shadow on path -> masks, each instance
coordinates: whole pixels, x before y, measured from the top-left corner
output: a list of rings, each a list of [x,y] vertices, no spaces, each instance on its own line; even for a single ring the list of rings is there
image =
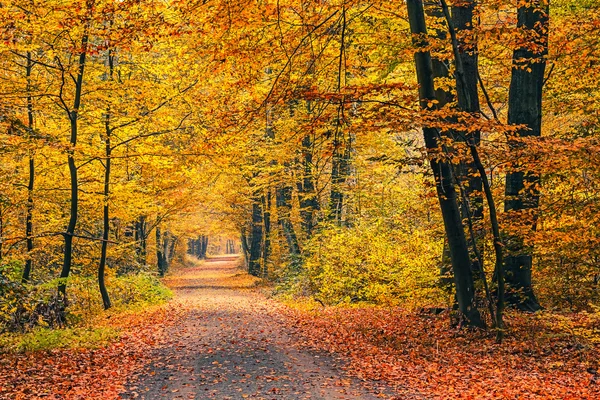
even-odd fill
[[[342,363],[330,355],[320,354],[299,349],[293,335],[285,325],[279,312],[282,306],[252,289],[258,281],[236,268],[238,258],[229,257],[225,259],[211,259],[204,262],[188,260],[187,265],[174,272],[167,280],[167,284],[174,289],[177,302],[189,310],[181,324],[169,329],[167,340],[154,349],[153,362],[136,382],[130,383],[128,392],[121,395],[123,399],[141,398],[146,399],[376,399],[391,397],[389,389],[378,388],[376,383],[367,383],[346,377],[340,367]]]

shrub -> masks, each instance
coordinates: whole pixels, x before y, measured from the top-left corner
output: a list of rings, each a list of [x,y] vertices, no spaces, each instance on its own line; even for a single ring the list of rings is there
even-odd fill
[[[311,240],[315,250],[305,261],[306,273],[314,295],[323,302],[331,304],[357,302],[365,302],[381,304],[401,304],[410,308],[441,301],[444,297],[437,287],[438,273],[436,262],[441,251],[442,244],[432,239],[429,232],[416,230],[411,232],[389,229],[379,221],[355,225],[349,228],[326,228]]]

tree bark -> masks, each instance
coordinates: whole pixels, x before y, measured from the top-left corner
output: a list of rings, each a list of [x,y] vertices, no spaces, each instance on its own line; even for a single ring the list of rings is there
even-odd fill
[[[298,257],[300,253],[299,244],[291,219],[291,213],[292,187],[283,183],[276,190],[276,201],[278,221],[287,244],[290,255],[294,259]]]
[[[439,147],[438,139],[440,135],[436,128],[424,126],[423,130],[425,142],[436,183],[437,192],[449,246],[456,290],[456,297],[460,311],[469,326],[483,326],[483,322],[474,301],[474,288],[469,251],[462,224],[461,214],[459,209],[455,187],[455,182],[451,165],[446,161],[438,157]],[[419,85],[419,96],[422,109],[435,110],[435,94],[432,62],[430,53],[427,49],[428,43],[426,38],[427,32],[422,0],[407,0],[408,13],[410,28],[413,35],[413,41],[417,49],[414,57]]]
[[[262,275],[267,277],[268,270],[267,272],[268,261],[270,256],[271,246],[271,192],[268,188],[267,194],[262,196],[264,231],[263,260],[263,271]]]
[[[349,175],[349,169],[351,145],[349,139],[344,137],[344,133],[340,129],[336,129],[334,137],[334,147],[332,159],[330,203],[329,219],[338,225],[342,225],[344,201],[343,185],[346,181]]]
[[[479,116],[481,112],[478,91],[478,46],[473,34],[474,21],[473,16],[475,0],[464,0],[453,4],[451,19],[448,23],[453,25],[455,32],[455,64],[461,63],[461,71],[456,71],[455,75],[457,91],[457,101],[459,110]],[[473,160],[469,160],[460,163],[458,167],[458,177],[463,183],[462,187],[468,204],[462,204],[463,212],[463,221],[466,217],[469,212],[473,222],[475,242],[470,244],[474,253],[483,254],[483,233],[481,226],[483,219],[483,200],[482,193],[483,189],[482,176],[478,173],[478,169]],[[464,130],[455,135],[456,140],[479,147],[481,139],[481,133],[477,130],[471,132]],[[472,268],[475,278],[479,277],[483,270],[477,257],[473,256]]]
[[[486,278],[481,268],[481,276],[489,303],[491,318],[495,315],[496,337],[497,342],[501,342],[503,337],[504,282],[503,255],[503,245],[501,241],[496,205],[488,178],[483,164],[480,158],[478,149],[480,133],[466,131],[465,136],[472,158],[472,165],[476,168],[488,203],[490,223],[493,235],[495,255],[495,265],[498,276],[498,298],[496,311],[494,315],[491,297]],[[458,104],[460,110],[472,113],[475,118],[480,116],[479,102],[474,100],[478,95],[478,81],[476,77],[478,73],[476,61],[473,69],[467,69],[464,63],[463,53],[461,53],[461,43],[458,38],[446,1],[441,0],[442,7],[448,24],[448,28],[451,36],[455,62]],[[482,253],[478,248],[472,225],[473,218],[469,215],[471,234],[475,243],[474,249],[480,265],[483,265]],[[467,79],[467,72],[475,74],[475,79]],[[469,22],[462,22],[464,26],[470,26]],[[469,68],[473,67],[472,63]]]
[[[252,204],[251,227],[251,237],[248,272],[254,276],[259,276],[261,271],[261,248],[263,236],[263,219],[260,200],[254,199]]]
[[[303,170],[302,177],[298,182],[298,188],[300,208],[300,214],[302,221],[302,226],[307,238],[311,238],[315,223],[315,213],[320,209],[315,187],[313,167],[313,142],[310,134],[306,134],[302,141],[302,168]]]
[[[249,247],[247,238],[245,230],[245,228],[240,229],[240,237],[241,245],[244,257],[244,263],[247,268],[249,268]]]
[[[98,271],[98,280],[99,288],[105,309],[109,309],[111,307],[111,303],[105,283],[105,273],[107,254],[108,243],[110,232],[110,211],[109,207],[110,195],[111,154],[111,134],[109,125],[108,114],[105,125],[106,129],[105,146],[105,157],[106,155],[105,165],[103,201],[103,232],[101,248],[101,253]]]
[[[512,74],[509,92],[508,123],[512,125],[522,125],[526,128],[518,130],[517,135],[521,137],[532,136],[536,137],[541,136],[542,108],[542,93],[548,48],[549,0],[534,0],[520,5],[517,11],[517,27],[521,29],[529,40],[526,44],[516,49],[513,54]],[[505,260],[507,290],[506,299],[508,303],[524,311],[536,311],[541,308],[533,290],[532,279],[532,249],[525,245],[524,235],[512,235],[507,238],[507,246],[508,254]],[[529,172],[518,161],[513,164],[512,170],[506,174],[505,203],[505,212],[530,214],[530,232],[536,231],[535,209],[537,209],[539,201],[539,175]],[[518,140],[512,140],[509,144],[514,153],[522,147]]]
[[[33,261],[32,257],[33,249],[33,217],[34,201],[33,197],[35,178],[35,161],[32,150],[29,150],[28,165],[27,203],[26,212],[26,246],[27,252],[25,266],[22,277],[22,282],[25,283],[29,282],[33,266]],[[32,96],[31,77],[33,62],[31,52],[27,52],[26,79],[27,77],[27,105],[28,127],[31,133],[34,127],[33,100]]]
[[[148,234],[146,231],[147,222],[146,224],[146,216],[141,215],[135,223],[136,258],[139,264],[144,265],[146,264],[147,250],[147,238]]]
[[[161,277],[165,274],[166,270],[166,266],[164,264],[165,259],[164,258],[162,239],[162,235],[161,230],[159,226],[157,226],[155,231],[156,247],[157,266],[158,272]]]
[[[105,119],[105,170],[103,186],[104,186],[103,195],[103,231],[100,260],[98,270],[98,283],[105,311],[111,307],[111,301],[105,283],[105,274],[108,244],[110,233],[110,190],[111,168],[111,159],[112,155],[111,138],[112,130],[110,126],[110,107],[108,107]],[[113,62],[114,60],[111,50],[109,48],[108,52],[109,80],[112,81],[114,66]]]
[[[200,257],[201,259],[205,259],[207,256],[208,245],[209,241],[209,237],[205,235],[203,235],[201,236],[200,247]]]
[[[75,95],[72,109],[68,111],[70,123],[70,146],[67,151],[68,157],[68,165],[70,177],[70,216],[68,225],[64,235],[64,240],[65,244],[64,253],[63,264],[60,276],[61,280],[58,287],[59,292],[66,299],[66,280],[69,276],[71,269],[73,253],[73,240],[78,218],[78,172],[74,155],[77,142],[79,109],[81,105],[82,91],[88,44],[88,26],[86,26],[82,37],[81,46],[81,51],[79,55],[77,76],[75,80]]]

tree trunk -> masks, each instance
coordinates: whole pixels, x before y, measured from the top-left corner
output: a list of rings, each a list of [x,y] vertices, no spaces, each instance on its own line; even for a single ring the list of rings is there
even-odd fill
[[[252,206],[251,225],[251,237],[248,272],[254,276],[259,276],[261,271],[261,247],[263,235],[263,225],[261,205],[259,200],[254,199]]]
[[[513,66],[509,92],[508,123],[514,125],[523,125],[527,128],[519,130],[517,136],[541,136],[542,106],[542,93],[548,48],[549,5],[547,0],[534,0],[520,5],[517,11],[517,26],[531,39],[524,45],[513,52]],[[534,293],[532,283],[532,249],[526,246],[522,234],[507,237],[507,248],[508,254],[505,260],[507,290],[506,297],[507,303],[526,311],[536,311],[541,308]],[[539,202],[539,176],[528,171],[516,161],[506,176],[505,201],[505,211],[531,216],[530,231],[536,231],[535,210]],[[516,152],[522,146],[516,141],[510,141],[510,146]]]
[[[472,165],[476,168],[488,203],[490,223],[492,230],[495,255],[495,267],[498,274],[498,299],[495,317],[490,293],[485,275],[481,269],[481,276],[489,303],[490,313],[497,330],[496,342],[501,342],[503,337],[504,282],[503,255],[503,246],[501,239],[495,201],[485,168],[480,158],[478,149],[480,132],[465,132],[465,136],[472,158]],[[461,43],[458,38],[446,1],[440,0],[447,22],[452,41],[452,46],[455,58],[455,64],[458,102],[459,110],[473,113],[474,118],[480,116],[479,102],[474,100],[478,94],[477,88],[478,84],[477,79],[467,79],[467,72],[478,75],[477,65],[475,62],[475,69],[466,69],[461,51]],[[473,219],[469,214],[469,225],[476,255],[480,265],[484,264],[482,254],[479,250],[473,229]],[[462,21],[463,26],[472,26],[467,22]]]
[[[453,276],[449,245],[447,240],[444,240],[441,259],[440,272],[440,278],[439,285],[450,294],[453,290]],[[444,60],[437,57],[432,57],[432,69],[434,81],[441,79],[450,79],[450,65],[448,60]],[[443,87],[439,88],[435,87],[435,97],[438,102],[438,108],[442,109],[455,100],[452,91],[447,90]],[[429,1],[425,3],[425,11],[428,16],[438,19],[442,19],[443,15],[440,5],[438,1]],[[434,30],[432,36],[441,41],[445,42],[447,37],[447,33],[445,29],[439,28]]]
[[[98,283],[105,311],[111,307],[111,301],[105,283],[105,273],[107,254],[108,242],[110,234],[110,190],[111,168],[111,155],[112,157],[111,138],[112,130],[110,126],[110,108],[108,108],[105,120],[105,166],[103,200],[103,234],[101,248],[101,253],[98,271]],[[113,72],[113,57],[110,48],[108,51],[109,78],[112,82]]]
[[[207,255],[208,245],[209,241],[209,237],[205,235],[202,235],[200,242],[200,257],[201,259],[205,259]]]
[[[141,215],[135,223],[135,231],[136,251],[136,255],[138,263],[142,265],[146,265],[147,247],[147,238],[148,234],[146,231],[146,216]]]
[[[478,93],[478,47],[472,33],[474,24],[473,13],[475,4],[474,0],[466,0],[456,3],[452,8],[451,23],[455,29],[457,51],[455,63],[461,63],[461,71],[455,73],[458,108],[478,117],[481,111]],[[462,202],[463,220],[467,219],[467,212],[472,220],[474,243],[470,243],[472,250],[472,270],[476,279],[482,274],[483,268],[475,253],[483,254],[483,241],[484,233],[481,227],[483,217],[482,176],[478,173],[478,169],[473,159],[459,163],[458,179],[465,183],[461,185],[466,201]],[[468,141],[478,147],[480,143],[481,133],[477,130],[472,132],[466,131],[457,132],[455,139],[463,142]]]
[[[169,250],[166,252],[167,256],[167,266],[170,266],[172,261],[173,260],[175,256],[175,252],[178,241],[177,237],[171,234],[170,233],[166,241],[166,248]]]
[[[249,247],[247,238],[246,233],[244,228],[243,227],[240,231],[240,238],[242,250],[244,257],[244,263],[247,268],[249,268]]]
[[[160,227],[158,227],[157,225],[155,234],[156,242],[156,250],[157,264],[158,272],[161,277],[164,276],[165,272],[166,272],[166,268],[164,264],[164,258],[162,242],[162,235]]]
[[[267,277],[268,271],[268,263],[270,255],[271,247],[271,191],[267,189],[267,194],[262,196],[263,213],[264,229],[263,261],[263,271],[262,275]]]
[[[29,282],[33,265],[32,255],[33,251],[33,214],[34,204],[33,195],[35,179],[35,162],[32,150],[29,150],[28,165],[27,203],[26,214],[26,243],[27,253],[25,266],[22,277],[22,282],[25,283]],[[31,52],[27,52],[27,63],[26,67],[27,87],[27,104],[28,126],[31,133],[34,126],[33,104],[33,100],[31,92],[31,76],[33,65],[33,61],[31,56]]]
[[[86,26],[81,43],[81,52],[79,56],[77,76],[75,82],[75,93],[73,107],[69,112],[70,128],[70,146],[67,151],[68,157],[68,165],[70,177],[70,217],[68,225],[64,235],[65,246],[64,251],[63,265],[60,276],[61,280],[58,287],[59,292],[66,298],[66,280],[69,276],[72,264],[73,250],[73,242],[78,216],[78,172],[74,157],[75,147],[77,143],[79,110],[81,105],[81,101],[88,42],[88,27]]]
[[[456,296],[459,308],[467,323],[472,326],[484,326],[474,301],[474,288],[469,251],[462,224],[461,214],[459,209],[455,187],[455,183],[451,165],[438,157],[439,149],[438,139],[440,135],[436,128],[424,126],[423,130],[425,142],[436,183],[437,192],[449,246],[456,290]],[[419,95],[422,108],[434,110],[435,106],[435,96],[432,61],[430,53],[427,49],[428,45],[426,38],[427,32],[422,0],[407,0],[409,21],[414,43],[418,50],[415,54],[415,62],[419,86]]]
[[[329,219],[338,225],[342,225],[344,201],[343,185],[346,181],[349,175],[349,169],[351,144],[349,138],[345,138],[341,129],[336,129],[334,140],[334,147],[332,159],[331,181],[330,204]]]
[[[300,253],[299,244],[291,219],[291,213],[292,187],[288,185],[284,184],[276,189],[276,201],[278,221],[288,246],[289,252],[293,259],[297,258]]]
[[[103,224],[103,232],[101,248],[101,253],[98,271],[98,278],[99,288],[105,309],[109,309],[111,305],[110,299],[105,284],[105,273],[108,243],[110,231],[109,203],[110,199],[110,185],[111,163],[111,131],[109,125],[109,118],[107,114],[106,124],[105,151],[106,158],[105,163],[104,187]]]
[[[457,96],[458,108],[469,113],[480,113],[478,94],[478,66],[477,43],[472,41],[473,15],[474,4],[472,0],[467,0],[456,4],[452,9],[451,23],[458,34],[459,58],[465,72],[465,85],[455,76],[457,92],[462,91],[461,95]],[[481,228],[483,216],[482,181],[472,160],[461,160],[454,168],[455,176],[464,194],[458,200],[463,221],[470,219],[473,230],[473,240],[468,239],[472,262],[471,267],[474,279],[478,279],[482,273],[482,267],[475,253],[483,254],[483,232]],[[452,277],[448,250],[446,241],[442,256],[441,282],[444,287],[448,287],[448,282]],[[432,58],[434,78],[450,78],[450,67],[448,61]],[[455,143],[465,143],[467,135],[471,135],[477,147],[480,141],[480,132],[469,133],[464,131],[458,131],[449,130],[447,133]],[[455,100],[452,92],[437,87],[435,94],[438,101],[438,108],[442,108]],[[428,14],[436,18],[444,18],[444,13],[438,0],[425,9]],[[440,28],[435,31],[434,36],[441,41],[446,41],[447,32]],[[458,118],[452,117],[449,122],[456,122]]]
[[[303,169],[302,178],[298,183],[298,188],[300,208],[300,214],[302,221],[302,226],[307,238],[311,237],[314,228],[315,220],[315,213],[320,209],[315,187],[313,167],[313,143],[311,135],[307,133],[302,140],[302,167]],[[310,114],[310,103],[309,106],[308,104]]]

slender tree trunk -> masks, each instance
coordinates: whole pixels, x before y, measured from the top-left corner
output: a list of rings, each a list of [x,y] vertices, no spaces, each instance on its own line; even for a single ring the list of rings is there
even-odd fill
[[[98,279],[99,287],[105,309],[109,309],[111,307],[111,303],[105,283],[105,272],[107,255],[107,251],[110,232],[110,211],[109,207],[110,197],[110,185],[111,163],[111,133],[109,125],[108,115],[107,114],[106,126],[105,149],[105,154],[106,158],[105,163],[104,186],[103,223],[103,232],[100,261],[98,271]]]
[[[156,244],[156,248],[157,266],[158,272],[161,277],[164,276],[166,269],[164,265],[164,259],[162,241],[162,235],[160,227],[158,227],[157,225],[155,234]]]
[[[101,253],[98,271],[98,283],[105,311],[111,307],[111,303],[105,282],[105,273],[107,257],[107,251],[110,234],[110,187],[112,154],[111,139],[112,130],[110,126],[110,107],[108,107],[105,119],[105,166],[103,200],[103,238],[101,246]],[[113,63],[114,59],[110,48],[108,52],[109,76],[109,80],[112,81],[114,67]]]
[[[144,265],[146,264],[147,250],[147,238],[148,234],[146,231],[146,216],[141,215],[135,223],[136,258],[139,264]]]
[[[261,271],[261,248],[263,233],[263,226],[262,213],[260,201],[255,199],[252,204],[251,227],[251,238],[249,260],[249,273],[255,276],[259,276]]]
[[[28,165],[27,203],[26,214],[26,243],[27,253],[25,266],[22,277],[22,282],[27,283],[30,279],[33,266],[33,218],[34,201],[33,197],[35,178],[35,160],[32,150],[29,150]],[[32,133],[34,126],[33,101],[31,83],[31,75],[33,66],[33,62],[31,52],[27,52],[27,63],[26,67],[27,87],[27,104],[28,126],[30,132]]]
[[[439,150],[438,140],[440,136],[436,128],[425,126],[423,130],[426,147],[430,157],[430,162],[436,182],[436,187],[446,233],[449,245],[456,289],[456,297],[460,311],[470,326],[483,326],[483,322],[476,307],[474,299],[474,288],[469,251],[462,224],[461,214],[459,208],[452,168],[449,163],[437,157]],[[434,110],[435,93],[433,79],[433,70],[431,56],[427,49],[428,45],[426,38],[427,32],[422,0],[407,0],[409,21],[414,43],[418,50],[415,54],[415,62],[418,81],[420,86],[419,93],[422,108]]]
[[[466,92],[457,98],[459,109],[472,113],[480,113],[480,108],[478,94],[478,65],[477,44],[472,36],[474,2],[470,0],[455,3],[452,9],[451,22],[458,34],[459,57],[465,72],[465,86],[455,75],[457,89]],[[478,279],[482,273],[482,267],[476,254],[483,254],[483,232],[481,228],[483,216],[482,182],[476,167],[471,160],[461,160],[454,168],[455,176],[464,194],[464,199],[458,198],[463,222],[470,218],[474,240],[468,239],[472,262],[471,268],[474,275],[474,279]],[[447,287],[451,276],[449,253],[446,242],[442,255],[441,282],[443,286]],[[432,58],[432,64],[435,79],[450,77],[450,66],[448,61]],[[462,131],[449,130],[447,133],[455,143],[465,143],[467,139],[467,134],[471,136],[478,147],[480,140],[480,132],[469,133]],[[453,93],[442,88],[437,88],[435,92],[438,105],[440,109],[454,101]],[[444,13],[439,1],[431,1],[426,9],[427,14],[437,18],[444,18]],[[441,41],[445,41],[447,37],[447,32],[440,28],[435,31],[434,36]],[[456,122],[457,118],[451,117],[448,122]]]
[[[208,245],[209,241],[209,237],[205,235],[202,235],[201,240],[201,245],[200,258],[205,259],[207,256]]]
[[[349,138],[344,137],[344,132],[336,132],[334,140],[334,153],[332,157],[331,185],[330,202],[330,220],[334,222],[338,225],[342,225],[344,206],[344,199],[343,186],[349,176],[350,160],[351,146]]]
[[[315,220],[315,213],[320,209],[315,187],[313,167],[313,143],[311,135],[307,133],[302,140],[302,167],[303,171],[302,178],[298,183],[298,188],[300,208],[300,214],[302,221],[302,226],[307,238],[311,237],[314,228]],[[308,106],[310,113],[310,104]]]
[[[176,247],[178,242],[178,237],[174,236],[175,235],[170,234],[167,243],[167,247],[168,251],[166,252],[168,256],[167,257],[167,265],[170,266],[175,256]]]
[[[529,39],[525,44],[515,50],[513,54],[513,66],[509,92],[508,123],[514,125],[522,125],[526,127],[517,132],[517,136],[541,136],[542,106],[542,93],[548,48],[549,4],[548,0],[535,0],[521,4],[517,11],[517,25]],[[505,260],[507,291],[506,301],[524,311],[536,311],[541,308],[533,290],[532,281],[532,249],[525,245],[525,238],[521,235],[508,236],[507,245],[508,254]],[[512,170],[506,174],[505,203],[505,211],[519,214],[529,219],[531,233],[536,230],[536,218],[535,214],[539,201],[539,175],[527,171],[518,161],[513,164]],[[509,143],[514,152],[519,151],[521,144],[516,140]]]
[[[86,26],[81,43],[81,52],[79,56],[77,76],[75,82],[75,93],[73,107],[69,112],[70,128],[70,146],[67,152],[68,156],[68,165],[70,177],[70,217],[68,225],[64,235],[65,245],[63,263],[60,278],[65,279],[69,277],[72,263],[73,251],[73,240],[78,218],[78,171],[75,162],[75,147],[77,143],[79,110],[80,110],[85,67],[86,61],[88,41],[88,27]],[[62,280],[58,287],[59,292],[66,298],[66,282]]]
[[[350,136],[346,137],[346,133],[343,128],[344,122],[344,100],[341,99],[338,106],[338,112],[334,134],[331,174],[331,183],[330,204],[329,219],[338,225],[342,225],[344,206],[344,195],[342,187],[349,175],[350,169],[350,163],[351,141]],[[347,29],[346,9],[344,5],[342,10],[340,42],[338,66],[338,73],[337,92],[340,93],[343,85],[345,85],[346,73],[344,60],[345,56]]]
[[[249,268],[249,247],[247,238],[246,233],[244,228],[243,227],[240,231],[240,238],[242,250],[244,257],[244,263],[247,268]]]
[[[276,201],[278,221],[287,243],[290,255],[294,258],[298,257],[300,253],[299,244],[291,219],[291,213],[292,187],[288,185],[284,184],[276,189]]]
[[[268,271],[268,263],[270,255],[271,247],[271,191],[267,189],[267,194],[262,196],[263,211],[264,231],[263,259],[263,271],[262,275],[267,277]]]

